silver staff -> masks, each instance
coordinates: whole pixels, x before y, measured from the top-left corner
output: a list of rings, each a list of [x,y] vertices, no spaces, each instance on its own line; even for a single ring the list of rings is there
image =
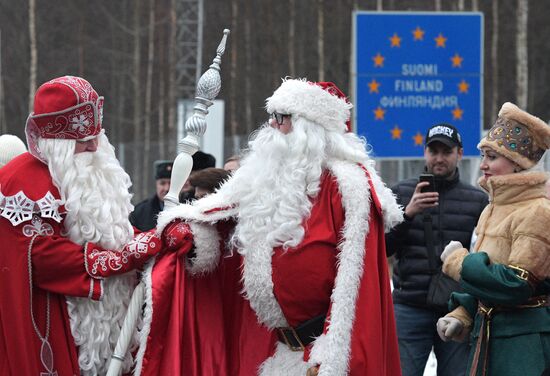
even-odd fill
[[[192,156],[199,148],[199,138],[205,133],[207,126],[205,118],[208,113],[208,109],[213,103],[221,88],[220,65],[222,56],[225,51],[227,37],[230,31],[226,29],[217,50],[217,54],[209,68],[200,78],[197,84],[194,111],[193,115],[185,122],[186,137],[179,142],[181,151],[175,159],[172,170],[170,189],[164,199],[166,209],[179,205],[179,194],[192,169],[193,163]],[[117,344],[109,365],[107,376],[119,376],[123,362],[136,326],[138,317],[141,313],[144,299],[144,285],[141,281],[133,293]]]
[[[185,124],[185,128],[187,136],[179,142],[181,151],[176,158],[173,165],[171,178],[170,189],[164,199],[166,209],[179,205],[179,194],[192,169],[193,162],[191,157],[199,148],[198,140],[205,133],[207,126],[205,118],[208,113],[208,108],[213,104],[212,100],[217,96],[221,88],[220,65],[222,56],[225,50],[226,40],[230,31],[225,28],[223,37],[217,49],[217,54],[209,68],[200,78],[197,85],[194,110],[193,116],[188,119]]]

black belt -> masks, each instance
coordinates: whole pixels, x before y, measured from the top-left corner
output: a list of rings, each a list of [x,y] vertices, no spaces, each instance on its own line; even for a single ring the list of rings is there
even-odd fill
[[[320,336],[323,332],[326,315],[323,314],[298,325],[297,327],[282,327],[276,328],[279,341],[284,343],[293,351],[303,351],[307,345],[314,341],[316,337]]]

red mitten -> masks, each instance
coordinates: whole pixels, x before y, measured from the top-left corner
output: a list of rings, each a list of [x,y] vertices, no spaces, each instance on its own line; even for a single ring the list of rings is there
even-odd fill
[[[167,225],[164,229],[161,236],[164,248],[168,251],[177,251],[186,246],[192,239],[192,233],[190,228],[188,224],[180,220],[174,220]]]
[[[149,259],[159,253],[162,249],[161,239],[154,234],[154,230],[150,230],[152,231],[140,233],[124,246],[122,250],[106,250],[93,243],[86,243],[84,251],[85,255],[85,266],[89,275],[95,278],[101,278],[108,277],[112,275],[121,274],[140,267]]]

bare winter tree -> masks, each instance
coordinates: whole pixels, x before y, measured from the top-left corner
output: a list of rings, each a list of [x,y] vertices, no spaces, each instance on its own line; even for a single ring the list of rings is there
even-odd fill
[[[168,59],[169,63],[168,65],[169,79],[167,83],[168,85],[168,95],[167,99],[168,105],[168,139],[175,134],[176,125],[177,95],[177,88],[178,84],[176,77],[176,62],[177,58],[176,54],[177,34],[177,21],[176,4],[177,0],[170,0],[169,27],[170,32],[168,46]],[[175,155],[176,147],[175,143],[169,143],[168,154],[169,156]]]
[[[159,43],[159,55],[162,60],[162,64],[159,64],[161,69],[158,74],[159,78],[159,83],[158,94],[159,92],[157,107],[157,119],[159,158],[162,160],[166,159],[167,154],[165,149],[166,143],[166,136],[165,132],[166,128],[165,124],[166,112],[166,95],[165,91],[166,85],[166,78],[167,74],[166,69],[161,68],[166,64],[165,53],[165,48],[167,43]],[[165,28],[160,28],[159,32],[160,34],[159,39],[164,40],[164,32]],[[169,26],[168,22],[165,26]]]
[[[516,46],[516,82],[517,102],[518,106],[525,109],[527,107],[528,97],[528,45],[527,40],[528,34],[527,30],[528,26],[528,0],[517,0],[517,23]]]
[[[288,18],[289,26],[288,30],[289,34],[288,41],[288,55],[289,75],[293,77],[296,75],[295,58],[295,52],[294,54],[296,44],[295,35],[295,27],[296,9],[295,0],[289,0],[289,14]]]
[[[141,110],[141,84],[141,26],[142,22],[140,16],[141,0],[136,0],[135,3],[133,23],[133,75],[132,79],[133,87],[133,141],[133,177],[134,185],[140,189],[143,185],[144,180],[140,166],[141,162],[140,158],[142,154],[141,148],[140,146],[143,141]]]
[[[149,175],[150,164],[149,162],[151,151],[151,120],[152,98],[152,89],[155,48],[154,42],[155,38],[155,0],[149,0],[149,7],[148,11],[149,15],[148,30],[148,49],[146,69],[145,105],[144,132],[143,142],[144,142],[142,167],[144,179],[143,178],[144,183]],[[142,184],[142,194],[146,194],[146,188],[145,184]]]
[[[238,81],[237,77],[238,63],[238,41],[233,40],[230,45],[231,54],[230,61],[231,97],[236,99],[238,96]],[[238,128],[236,100],[230,100],[229,107],[230,115],[229,113],[230,125],[230,133],[233,137],[238,134]],[[233,35],[239,35],[240,31],[238,28],[239,5],[238,0],[232,0],[231,5],[231,22],[232,28],[231,30]]]
[[[253,6],[253,2],[246,1],[245,4],[245,13],[246,17],[244,22],[245,66],[245,76],[250,78],[253,73],[252,60],[252,48],[251,39],[252,27],[251,29],[252,16],[251,7]],[[245,92],[244,104],[245,110],[245,120],[247,133],[250,133],[253,129],[254,120],[253,122],[251,103],[252,99],[252,90],[251,79],[244,80]]]
[[[324,81],[325,65],[324,42],[324,0],[318,0],[317,7],[317,13],[318,19],[317,26],[318,35],[317,39],[318,51],[318,81]]]
[[[33,106],[33,102],[34,94],[36,87],[37,65],[37,52],[36,29],[36,23],[35,19],[36,11],[36,0],[29,0],[29,7],[28,11],[29,15],[29,24],[30,56],[29,83],[29,92],[28,113],[32,112]]]
[[[498,65],[498,52],[499,30],[498,2],[494,1],[496,2],[492,2],[492,21],[491,44],[491,91],[490,95],[491,99],[490,124],[493,124],[495,122],[499,106],[498,99],[499,101],[498,88],[499,77],[498,72],[499,72]]]

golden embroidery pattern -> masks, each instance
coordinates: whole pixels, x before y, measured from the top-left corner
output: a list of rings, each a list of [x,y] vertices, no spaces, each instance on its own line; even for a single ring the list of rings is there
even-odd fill
[[[496,142],[500,146],[512,152],[518,153],[528,159],[534,161],[539,161],[544,153],[544,150],[540,149],[533,141],[532,137],[525,126],[511,119],[499,117],[493,126],[489,131],[487,135],[487,140]]]

